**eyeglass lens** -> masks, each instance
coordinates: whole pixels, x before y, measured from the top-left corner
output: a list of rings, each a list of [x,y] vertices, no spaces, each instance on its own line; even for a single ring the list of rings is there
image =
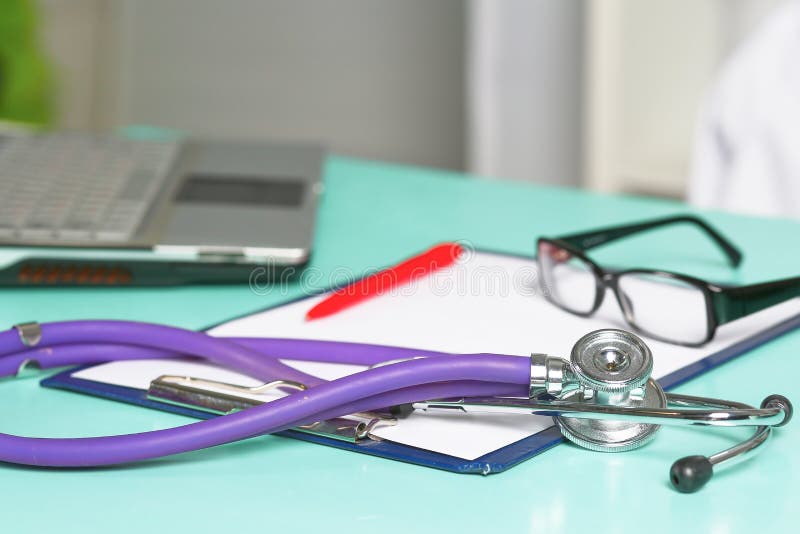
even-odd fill
[[[538,253],[542,289],[547,297],[560,306],[573,313],[584,314],[591,312],[595,303],[597,292],[597,281],[591,266],[583,260],[567,250],[547,242],[540,242]]]
[[[644,333],[659,338],[680,343],[694,344],[704,342],[709,330],[706,296],[702,289],[684,280],[660,273],[622,273],[617,280],[617,295],[626,319],[632,326]],[[542,288],[548,298],[557,305],[573,313],[586,314],[592,311],[597,298],[598,287],[602,288],[590,264],[563,248],[544,241],[539,243],[538,255]]]
[[[647,273],[624,273],[618,279],[618,291],[622,307],[628,322],[646,334],[681,343],[700,343],[706,339],[709,327],[705,293],[699,287],[680,279],[664,275]]]

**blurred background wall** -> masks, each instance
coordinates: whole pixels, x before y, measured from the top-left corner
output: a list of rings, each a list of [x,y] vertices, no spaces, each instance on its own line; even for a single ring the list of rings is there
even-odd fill
[[[482,175],[546,183],[581,185],[600,190],[681,196],[684,192],[696,112],[721,60],[779,0],[469,0],[345,0],[330,2],[323,0],[38,0],[44,42],[57,70],[59,125],[75,128],[106,128],[133,123],[161,125],[213,137],[321,140],[338,153],[475,172]]]
[[[200,135],[218,137],[322,140],[336,152],[441,167],[462,168],[464,157],[463,135],[464,4],[458,0],[361,1],[263,0],[44,0],[45,31],[65,85],[61,107],[65,126],[107,127],[127,123],[145,123],[181,129]]]

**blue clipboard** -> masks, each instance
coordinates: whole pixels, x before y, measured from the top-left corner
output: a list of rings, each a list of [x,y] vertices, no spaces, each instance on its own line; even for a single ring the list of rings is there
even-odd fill
[[[352,443],[291,430],[281,431],[277,435],[330,446],[341,449],[458,473],[492,474],[504,471],[562,442],[561,433],[553,426],[536,434],[494,451],[474,460],[469,460],[387,441],[362,440]],[[207,419],[218,416],[198,410],[154,401],[147,398],[147,392],[143,390],[97,382],[73,377],[74,373],[92,365],[70,369],[45,379],[41,382],[42,386],[81,393],[201,419]],[[669,390],[711,369],[800,326],[800,315],[796,315],[754,335],[669,374],[658,381],[664,389]],[[289,302],[259,310],[266,311],[284,306]],[[290,302],[295,302],[311,297],[305,296]]]

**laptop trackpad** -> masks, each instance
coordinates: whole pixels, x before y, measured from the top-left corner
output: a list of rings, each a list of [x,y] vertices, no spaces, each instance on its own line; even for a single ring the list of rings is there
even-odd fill
[[[300,248],[307,246],[312,222],[302,209],[307,187],[306,182],[296,179],[259,176],[229,175],[203,173],[188,175],[179,187],[172,208],[172,213],[162,239],[162,244],[174,246]]]

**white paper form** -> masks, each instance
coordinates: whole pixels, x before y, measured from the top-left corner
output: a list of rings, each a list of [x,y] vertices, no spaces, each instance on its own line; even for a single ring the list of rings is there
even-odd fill
[[[601,328],[626,328],[616,301],[609,292],[596,316],[587,319],[563,312],[540,295],[535,264],[531,259],[477,252],[465,261],[387,294],[367,300],[329,317],[307,322],[304,313],[325,296],[316,296],[228,322],[209,331],[218,336],[295,338],[370,343],[461,353],[487,352],[527,356],[533,352],[568,357],[573,344],[586,333]],[[378,428],[375,434],[384,439],[469,460],[475,459],[534,434],[552,425],[551,418],[525,415],[457,414],[434,412],[415,412],[396,425]],[[800,313],[800,299],[795,299],[718,328],[715,340],[700,348],[689,348],[643,338],[653,351],[655,361],[653,376],[659,378],[751,337]],[[72,375],[78,378],[143,389],[147,389],[151,380],[163,374],[178,374],[250,386],[258,383],[251,378],[200,363],[171,360],[114,362],[89,368]],[[303,371],[328,379],[359,371],[364,367],[285,361]]]

